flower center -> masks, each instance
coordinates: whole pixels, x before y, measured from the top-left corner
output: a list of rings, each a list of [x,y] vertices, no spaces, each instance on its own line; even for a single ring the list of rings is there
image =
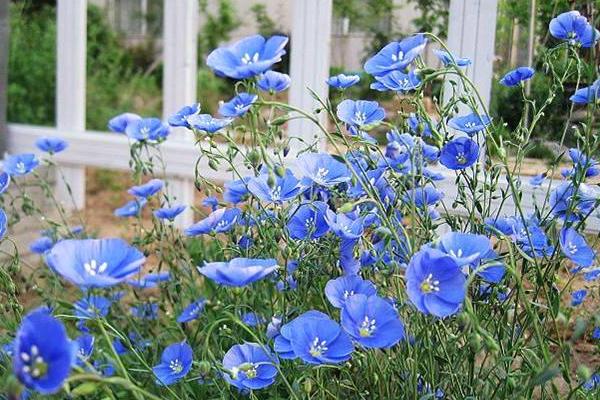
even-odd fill
[[[360,111],[356,111],[354,116],[354,120],[357,125],[362,125],[365,123],[367,118],[365,113]]]
[[[247,363],[240,364],[236,369],[241,372],[245,374],[247,378],[251,379],[256,378],[257,374],[257,368],[255,364],[254,363],[246,362]]]
[[[328,175],[329,171],[328,169],[324,168],[319,168],[316,174],[314,179],[317,183],[321,183],[321,184],[325,182],[325,180],[324,178]]]
[[[309,353],[314,357],[318,357],[320,356],[328,350],[328,347],[326,346],[327,342],[325,340],[321,341],[320,341],[318,337],[315,337],[315,338],[311,344],[309,349]]]
[[[28,353],[23,351],[20,356],[25,365],[23,365],[22,370],[25,373],[36,379],[44,377],[48,371],[48,364],[46,364],[44,360],[39,353],[39,349],[36,345],[32,345]]]
[[[462,249],[459,249],[455,251],[457,252],[453,251],[455,250],[450,250],[449,253],[452,257],[459,258],[463,256],[463,252]]]
[[[255,52],[253,56],[251,56],[247,53],[245,53],[242,58],[241,60],[243,64],[250,64],[255,63],[259,61],[259,54]]]
[[[354,290],[349,290],[351,291],[345,290],[344,293],[344,298],[347,299],[349,297],[354,295],[355,294]]]
[[[94,259],[84,264],[84,269],[86,273],[93,276],[104,273],[109,265],[105,262],[101,263],[103,264],[98,264],[96,260]]]
[[[572,254],[576,254],[578,250],[578,249],[577,245],[574,244],[570,242],[569,244],[568,242],[567,248],[571,255]]]
[[[439,292],[440,288],[439,287],[439,280],[434,280],[433,275],[429,274],[426,279],[422,282],[420,288],[423,293],[426,294],[433,292]]]
[[[183,369],[183,365],[181,361],[178,359],[174,359],[176,360],[171,360],[169,364],[170,369],[175,373],[181,373]]]
[[[276,201],[281,199],[281,190],[282,192],[281,186],[277,186],[271,190],[271,196],[272,200]]]
[[[467,128],[474,128],[477,124],[474,122],[470,121],[468,122],[467,122],[463,125]]]
[[[142,127],[140,130],[140,134],[143,138],[147,138],[149,135],[150,129],[147,127]]]
[[[367,316],[365,316],[365,317],[361,324],[359,328],[359,333],[361,337],[371,337],[376,329],[376,323],[375,319],[371,319]]]
[[[392,60],[392,61],[396,62],[403,59],[404,58],[404,54],[402,50],[399,50],[397,54],[392,54],[391,58]]]
[[[16,167],[17,171],[21,173],[25,173],[26,172],[26,168],[24,162],[20,161],[16,164]]]
[[[456,159],[457,163],[461,164],[465,164],[467,160],[466,159],[464,152],[460,152],[456,155]]]

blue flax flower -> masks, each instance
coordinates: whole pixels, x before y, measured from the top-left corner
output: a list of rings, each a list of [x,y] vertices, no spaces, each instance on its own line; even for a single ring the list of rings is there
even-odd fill
[[[171,344],[165,348],[161,356],[161,362],[152,368],[158,385],[171,385],[177,382],[186,376],[191,369],[193,360],[193,352],[191,347],[185,342]]]
[[[455,170],[461,170],[469,167],[477,161],[479,154],[479,146],[475,141],[467,137],[458,137],[460,138],[453,139],[445,144],[441,150],[439,159],[441,164],[450,169]]]
[[[400,319],[396,310],[389,302],[375,295],[369,296],[362,294],[356,294],[347,298],[341,313],[341,324],[344,329],[357,343],[366,348],[387,348],[391,347],[404,338],[405,334],[403,323]]]
[[[195,115],[200,113],[200,103],[196,103],[194,104],[182,107],[178,112],[171,116],[168,120],[169,125],[176,127],[183,127],[190,128],[192,127],[189,121],[191,116]]]
[[[360,75],[347,75],[342,73],[337,75],[329,77],[326,82],[330,86],[337,89],[343,90],[355,85],[360,81]]]
[[[303,323],[309,319],[326,320],[330,320],[329,316],[319,311],[312,310],[307,312],[306,312],[285,324],[281,326],[281,320],[277,324],[277,332],[273,333],[274,341],[274,350],[276,351],[280,358],[287,359],[294,359],[298,357],[294,352],[291,342],[293,332],[297,330]]]
[[[262,201],[270,203],[282,204],[282,203],[292,199],[301,194],[303,189],[298,180],[289,169],[286,169],[284,175],[280,176],[266,172],[262,173],[257,177],[250,178],[247,185],[249,191],[255,196]]]
[[[147,141],[156,142],[165,139],[169,133],[169,127],[163,123],[159,118],[145,118],[133,121],[126,126],[125,133],[128,137],[137,141]]]
[[[432,127],[431,123],[420,116],[419,115],[411,114],[408,119],[407,122],[410,129],[414,134],[424,137],[432,137]]]
[[[582,152],[574,147],[569,150],[569,155],[573,163],[575,170],[580,170],[585,172],[585,177],[592,177],[600,175],[600,169],[598,161],[592,158],[587,156]]]
[[[129,309],[133,317],[146,320],[154,320],[158,319],[159,307],[157,303],[152,302],[145,302],[137,306],[133,306]]]
[[[221,208],[214,211],[207,217],[187,228],[184,233],[188,236],[196,236],[211,233],[222,233],[227,232],[234,228],[235,226],[240,220],[242,212],[239,208]]]
[[[298,160],[298,167],[303,177],[302,184],[307,185],[314,184],[327,187],[331,187],[341,183],[348,182],[351,178],[351,173],[344,163],[337,160],[332,156],[326,153],[303,153]]]
[[[267,40],[262,35],[254,35],[245,38],[237,42],[230,46],[218,48],[214,50],[208,55],[206,63],[217,75],[227,77],[238,80],[252,77],[260,74],[270,69],[273,65],[281,60],[282,56],[286,53],[284,49],[289,39],[284,36],[273,36]]]
[[[287,224],[287,226],[289,233],[292,238],[297,240],[312,239],[316,239],[321,237],[329,231],[329,226],[325,219],[325,215],[328,209],[328,205],[325,202],[315,201],[310,203],[304,203],[290,211],[290,218]]]
[[[223,367],[226,371],[223,374],[224,379],[230,384],[242,391],[247,390],[256,390],[264,388],[273,384],[278,371],[275,365],[278,364],[278,360],[271,352],[261,345],[256,343],[246,342],[247,343],[235,345],[228,350],[222,361]]]
[[[552,212],[555,216],[568,221],[577,221],[584,217],[595,209],[596,205],[596,201],[600,198],[600,194],[597,188],[581,183],[576,190],[572,182],[563,182],[551,192],[549,200]]]
[[[39,164],[39,160],[34,154],[30,153],[23,153],[25,154],[11,155],[7,156],[5,160],[3,165],[4,171],[13,177],[16,176],[23,176],[28,174],[32,172]]]
[[[202,206],[211,208],[212,211],[215,211],[219,206],[219,201],[216,197],[212,196],[208,196],[202,200]]]
[[[118,115],[109,120],[108,125],[109,130],[116,133],[120,133],[124,134],[128,125],[142,118],[138,115],[133,113],[124,113],[119,115]]]
[[[406,192],[404,199],[405,202],[410,205],[414,204],[418,208],[424,209],[425,208],[436,205],[443,197],[443,194],[431,185],[426,185],[426,186],[414,188]]]
[[[596,373],[594,373],[589,379],[582,384],[582,388],[587,391],[594,391],[598,388],[600,387],[600,374]]]
[[[421,80],[417,73],[412,69],[410,72],[406,73],[399,71],[393,71],[386,74],[375,77],[376,81],[370,85],[371,89],[379,91],[386,91],[407,92],[418,88],[421,84]]]
[[[600,98],[600,79],[598,79],[590,86],[586,87],[576,90],[574,94],[570,97],[570,101],[576,104],[584,104],[593,103],[597,102]]]
[[[572,44],[577,44],[587,48],[592,47],[600,38],[600,33],[588,21],[588,20],[577,11],[569,11],[559,15],[551,20],[549,26],[550,35],[558,39],[567,41]]]
[[[7,189],[9,186],[11,178],[9,173],[5,171],[1,171],[3,172],[0,172],[0,194],[4,193]]]
[[[154,211],[155,217],[159,219],[164,220],[172,221],[187,208],[185,205],[174,205],[169,207],[162,207]]]
[[[452,118],[448,121],[448,125],[452,128],[463,132],[471,136],[472,136],[483,130],[490,124],[491,120],[487,115],[480,115],[473,113],[468,115],[462,116],[457,116]]]
[[[423,50],[427,43],[427,37],[420,33],[404,39],[399,42],[391,42],[382,49],[375,55],[366,61],[364,66],[364,70],[371,75],[376,76],[384,75],[395,70],[403,71]]]
[[[201,297],[187,306],[177,318],[177,323],[183,323],[191,321],[197,319],[203,311],[207,301],[205,298]]]
[[[131,286],[142,289],[154,288],[158,286],[158,284],[162,282],[169,281],[171,278],[170,272],[166,271],[168,272],[151,273],[135,278],[129,279],[125,282]]]
[[[132,186],[128,191],[128,193],[134,196],[141,198],[147,198],[152,196],[157,193],[163,188],[164,184],[163,180],[157,179],[152,179],[144,184],[136,186]]]
[[[418,310],[425,314],[430,314],[442,318],[456,313],[460,308],[465,297],[466,289],[466,279],[459,266],[453,258],[436,249],[426,248],[413,255],[407,267],[406,276],[408,297]]]
[[[266,321],[264,317],[257,313],[253,312],[246,312],[246,313],[241,314],[240,319],[243,323],[249,327],[255,327],[262,324]]]
[[[571,306],[575,307],[581,305],[585,299],[587,295],[587,290],[585,289],[581,289],[575,291],[571,293]]]
[[[213,134],[225,127],[229,125],[233,122],[233,118],[225,118],[221,119],[212,117],[210,114],[195,114],[188,117],[188,121],[191,128],[194,129],[205,132],[209,134]]]
[[[531,185],[535,187],[540,186],[544,181],[546,177],[546,175],[545,173],[541,173],[530,178],[529,182],[530,184]]]
[[[64,325],[43,309],[38,309],[31,312],[23,318],[14,342],[13,369],[16,376],[23,385],[42,394],[51,394],[59,391],[68,376],[76,355],[73,344],[69,339]]]
[[[144,254],[121,239],[84,239],[80,240],[68,239],[56,243],[45,258],[46,262],[51,269],[76,285],[84,287],[106,287],[118,284],[138,272],[145,260]]]
[[[64,151],[68,146],[68,142],[62,138],[54,137],[42,137],[37,139],[35,143],[37,148],[42,151],[52,154],[55,154]]]
[[[442,63],[445,67],[450,66],[454,64],[460,67],[465,67],[471,64],[471,60],[468,58],[455,57],[450,53],[444,50],[434,49],[433,51],[434,53]]]
[[[219,108],[219,113],[224,117],[229,117],[233,118],[242,116],[248,112],[254,102],[258,99],[257,95],[243,92],[239,94],[233,98],[229,101],[222,104]]]
[[[76,338],[77,352],[76,365],[83,366],[89,359],[94,349],[94,345],[95,339],[91,334],[86,333],[81,335]]]
[[[92,295],[88,296],[84,296],[74,304],[75,312],[75,316],[79,318],[92,319],[100,317],[104,317],[108,315],[112,301],[104,296]]]
[[[225,183],[224,186],[223,200],[233,204],[237,204],[243,201],[248,197],[249,193],[247,186],[247,184],[252,177],[244,177],[246,178],[230,181]]]
[[[335,234],[342,239],[349,240],[356,240],[360,238],[364,232],[365,222],[364,218],[358,216],[354,213],[343,213],[337,214],[329,209],[326,212],[325,219],[334,234]]]
[[[290,87],[291,81],[289,75],[275,71],[269,70],[260,76],[260,78],[257,82],[257,85],[260,90],[275,93],[280,92],[285,90]]]
[[[143,208],[148,201],[144,198],[138,198],[129,201],[122,206],[114,210],[114,215],[121,218],[134,217],[139,216]]]
[[[327,298],[334,307],[342,309],[344,306],[348,298],[356,294],[361,294],[367,296],[375,295],[377,291],[375,286],[371,281],[362,279],[359,275],[351,275],[341,277],[328,281],[324,291]]]
[[[29,248],[32,253],[39,254],[43,254],[50,250],[53,246],[54,245],[54,241],[50,238],[46,236],[42,236],[32,241],[34,242],[30,243]]]
[[[576,230],[571,227],[566,228],[561,228],[559,239],[561,249],[564,255],[580,267],[591,267],[595,259],[595,254],[593,250],[586,242],[585,238],[579,234]]]
[[[337,106],[337,117],[342,121],[351,126],[354,126],[363,129],[377,125],[385,118],[385,110],[375,101],[357,100],[357,101],[346,99]]]
[[[500,80],[500,84],[509,87],[517,86],[522,82],[526,81],[530,79],[534,76],[535,72],[534,68],[528,67],[519,67],[510,71],[503,76]]]
[[[219,284],[227,286],[242,287],[262,279],[276,271],[279,267],[275,259],[261,259],[235,258],[227,262],[215,262],[205,263],[203,267],[198,267],[198,272]]]

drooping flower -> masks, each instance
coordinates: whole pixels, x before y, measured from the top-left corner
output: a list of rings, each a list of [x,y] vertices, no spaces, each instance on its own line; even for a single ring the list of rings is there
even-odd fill
[[[106,287],[118,284],[138,272],[145,260],[144,254],[121,239],[68,239],[57,242],[45,257],[46,262],[50,268],[74,284],[83,287]]]
[[[583,152],[575,148],[571,148],[569,151],[569,155],[573,163],[575,170],[585,172],[585,177],[592,177],[600,175],[600,166],[597,160],[584,154]]]
[[[188,207],[184,205],[174,205],[169,207],[162,207],[154,211],[155,217],[159,219],[164,220],[172,221]]]
[[[121,218],[134,217],[139,215],[147,202],[146,198],[138,198],[129,201],[122,206],[114,210],[114,215]]]
[[[343,213],[337,214],[328,208],[325,215],[325,220],[333,232],[340,238],[348,240],[358,240],[362,235],[364,230],[365,224],[364,218],[358,216],[353,213]]]
[[[165,348],[161,356],[161,362],[152,368],[154,374],[156,378],[156,383],[160,385],[171,385],[177,382],[186,376],[191,369],[193,360],[193,352],[191,347],[185,342],[171,344]]]
[[[196,236],[211,233],[222,233],[227,232],[234,228],[237,223],[239,222],[242,212],[239,208],[222,208],[214,211],[207,217],[185,229],[184,233],[188,236]]]
[[[600,192],[595,187],[589,186],[582,182],[576,190],[572,182],[563,182],[551,192],[549,200],[552,213],[559,218],[569,221],[577,221],[591,212],[596,206],[596,202],[600,197]]]
[[[51,394],[60,390],[71,369],[76,353],[63,324],[52,316],[44,309],[36,309],[24,317],[16,334],[14,343],[13,370],[20,382],[28,388],[43,394]]]
[[[540,186],[544,181],[546,177],[546,175],[545,173],[541,173],[530,178],[529,182],[530,184],[531,185],[535,187]]]
[[[370,85],[371,89],[379,91],[387,91],[406,92],[417,89],[421,84],[421,80],[417,73],[413,70],[407,73],[395,70],[397,71],[392,71],[384,75],[377,76],[375,77],[376,81]]]
[[[439,159],[441,164],[450,169],[455,170],[461,170],[469,167],[477,161],[479,154],[479,146],[475,141],[467,137],[460,137],[451,140],[442,147]]]
[[[342,73],[337,75],[329,77],[326,81],[327,84],[332,87],[341,90],[343,90],[355,85],[360,81],[360,75],[347,75]]]
[[[414,204],[417,208],[421,208],[421,209],[436,205],[443,197],[443,193],[439,191],[431,185],[425,185],[425,186],[412,189],[407,191],[403,199],[406,203],[410,205]]]
[[[177,318],[177,323],[185,323],[197,319],[203,311],[207,301],[205,298],[201,297],[187,306]]]
[[[375,295],[367,296],[363,294],[356,294],[346,299],[344,307],[341,313],[341,324],[344,329],[357,343],[366,348],[387,348],[391,347],[404,338],[404,327],[397,312],[389,302]]]
[[[436,249],[426,248],[413,255],[406,269],[407,292],[410,300],[423,314],[430,314],[442,318],[456,313],[460,308],[465,297],[466,289],[466,279],[459,266],[453,258]]]
[[[299,157],[297,165],[303,177],[302,184],[307,185],[314,184],[327,187],[331,187],[341,183],[348,182],[351,178],[351,173],[344,163],[337,160],[332,156],[326,153],[304,153]]]
[[[145,289],[157,287],[159,283],[168,281],[172,278],[170,272],[166,271],[167,272],[151,273],[135,278],[128,279],[126,282],[131,286],[142,289]]]
[[[169,125],[176,127],[182,127],[191,128],[192,126],[190,123],[190,117],[194,115],[199,114],[201,109],[200,103],[196,103],[194,104],[182,107],[178,112],[171,116],[168,120]]]
[[[208,55],[206,63],[217,75],[239,80],[253,77],[262,73],[270,69],[276,63],[280,61],[282,56],[286,53],[284,49],[289,39],[284,36],[273,36],[267,40],[261,35],[254,35],[245,38],[230,46],[218,48],[214,50]]]
[[[212,211],[215,211],[219,206],[219,201],[216,197],[212,196],[209,196],[203,199],[201,204],[205,207],[207,207],[211,208]]]
[[[587,295],[587,290],[585,289],[581,289],[575,291],[571,293],[571,306],[575,307],[578,306],[583,303]]]
[[[329,226],[325,219],[325,212],[329,209],[326,203],[318,201],[307,203],[305,203],[291,210],[289,215],[291,216],[287,224],[287,226],[289,233],[292,238],[297,240],[312,239],[316,239],[321,237],[329,231]]]
[[[62,138],[56,137],[42,137],[37,139],[35,143],[37,148],[40,150],[51,154],[55,154],[64,151],[68,146],[68,142]]]
[[[286,90],[290,86],[291,82],[289,75],[274,71],[270,70],[261,75],[260,79],[257,81],[257,85],[260,90],[276,93]]]
[[[432,137],[432,128],[431,123],[420,116],[415,114],[411,114],[407,120],[409,128],[413,133],[423,137]]]
[[[30,243],[29,248],[32,253],[39,254],[43,254],[50,250],[54,246],[54,241],[49,237],[45,236],[41,236]]]
[[[226,371],[223,374],[224,379],[230,384],[241,390],[256,390],[264,388],[273,384],[278,371],[275,364],[279,364],[277,358],[267,349],[259,344],[255,343],[245,342],[247,343],[235,345],[228,350],[222,361],[223,367]]]
[[[237,204],[245,200],[249,194],[247,186],[248,181],[252,178],[246,176],[245,178],[231,181],[224,183],[224,189],[223,198],[224,200],[233,204]]]
[[[205,263],[203,267],[198,267],[198,271],[203,275],[221,285],[240,287],[245,286],[262,279],[276,271],[279,267],[275,259],[261,259],[235,258],[227,262],[215,262]]]
[[[377,291],[375,286],[371,281],[362,279],[359,275],[350,275],[348,276],[344,276],[328,281],[325,287],[324,293],[329,301],[334,307],[342,309],[344,306],[348,298],[356,294],[361,294],[367,296],[375,295]]]
[[[240,319],[243,323],[249,327],[255,327],[262,324],[266,321],[264,317],[261,315],[255,312],[246,312],[246,313],[241,314]]]
[[[162,122],[159,118],[144,118],[132,121],[128,123],[125,130],[125,134],[130,138],[137,141],[146,141],[157,142],[166,138],[169,133],[169,127]]]
[[[462,116],[458,116],[451,118],[448,122],[448,126],[472,136],[483,130],[490,124],[491,120],[487,115],[480,115],[473,113],[468,115]]]
[[[357,101],[346,99],[337,106],[337,117],[342,121],[349,125],[364,129],[379,124],[385,117],[385,110],[375,101],[357,100]]]
[[[576,104],[585,104],[597,102],[600,98],[600,79],[598,79],[590,86],[586,87],[576,90],[574,94],[570,97],[570,101]]]
[[[3,172],[0,172],[0,194],[4,193],[7,189],[9,186],[11,178],[9,173],[5,171],[1,171]]]
[[[188,117],[188,122],[191,128],[194,129],[205,132],[209,134],[213,134],[225,127],[229,125],[233,122],[233,118],[222,118],[224,119],[215,118],[209,114],[195,114]]]
[[[258,99],[257,95],[243,92],[245,93],[240,93],[229,101],[222,104],[219,108],[219,113],[224,117],[229,117],[233,118],[243,116],[251,107],[254,102]]]
[[[450,53],[444,50],[434,49],[433,51],[434,53],[442,63],[445,67],[455,64],[456,66],[463,67],[467,66],[471,64],[471,60],[468,58],[455,57]]]
[[[591,267],[595,259],[595,254],[592,248],[587,243],[584,237],[579,234],[574,228],[570,227],[561,229],[559,239],[561,249],[564,255],[580,267]]]
[[[534,76],[535,72],[534,68],[528,67],[519,67],[513,70],[512,70],[507,73],[501,78],[499,82],[503,85],[509,87],[517,86],[522,82],[526,81],[530,79]]]
[[[75,315],[79,318],[93,319],[100,317],[105,317],[109,312],[112,301],[104,296],[93,295],[89,295],[81,298],[81,299],[74,303]]]
[[[11,155],[7,156],[5,160],[3,165],[4,171],[13,177],[18,176],[23,176],[28,174],[32,172],[39,164],[39,160],[34,154],[30,153],[25,153],[23,154]]]
[[[130,311],[132,316],[136,318],[148,320],[154,320],[158,319],[159,307],[157,303],[153,302],[145,302],[135,306],[130,307]]]
[[[259,199],[265,202],[272,203],[281,204],[298,196],[303,188],[300,184],[300,182],[289,169],[286,169],[283,176],[279,176],[276,174],[271,175],[269,172],[262,173],[257,177],[250,178],[247,184],[248,190]]]
[[[163,180],[157,179],[152,179],[144,184],[136,186],[132,186],[128,191],[128,193],[134,196],[141,198],[147,198],[152,196],[157,193],[163,188],[164,184]]]
[[[95,339],[91,334],[86,333],[81,335],[76,338],[77,350],[76,365],[83,366],[88,361],[94,349],[94,345]]]
[[[139,115],[132,113],[124,113],[110,119],[108,123],[108,127],[110,131],[117,133],[125,133],[127,126],[133,122],[142,119]]]
[[[584,16],[580,15],[579,11],[574,10],[563,13],[554,18],[550,21],[549,28],[550,34],[554,37],[561,40],[565,40],[572,44],[578,44],[585,48],[592,47],[600,38],[600,32],[593,27]]]
[[[427,37],[420,33],[406,38],[399,42],[392,42],[387,45],[365,63],[364,70],[371,75],[376,76],[384,75],[394,70],[403,71],[423,50],[427,43]]]

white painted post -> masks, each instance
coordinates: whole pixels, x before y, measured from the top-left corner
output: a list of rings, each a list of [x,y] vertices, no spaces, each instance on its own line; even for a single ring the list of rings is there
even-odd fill
[[[321,99],[326,100],[328,95],[328,87],[325,81],[329,76],[332,11],[332,0],[294,0],[292,13],[293,21],[291,39],[291,59],[290,74],[291,78],[290,99],[290,104],[303,110],[311,112],[318,108],[319,104],[312,96],[308,89],[313,90]],[[288,133],[290,137],[296,137],[304,140],[306,144],[296,140],[292,140],[290,153],[292,157],[305,146],[316,142],[319,149],[323,149],[325,144],[324,136],[313,123],[305,119],[295,119],[289,122]],[[321,112],[320,117],[321,121],[325,121],[326,117],[325,112]]]
[[[466,69],[466,74],[474,83],[479,91],[485,106],[489,106],[493,73],[493,65],[495,53],[495,41],[496,21],[498,0],[451,0],[449,12],[448,48],[456,57],[469,57],[473,63]],[[450,96],[450,88],[446,85],[445,95]]]
[[[163,53],[164,67],[163,76],[163,115],[165,119],[179,110],[183,106],[196,102],[197,65],[197,40],[198,0],[164,0],[164,24]],[[176,225],[180,227],[188,227],[193,221],[193,213],[191,209],[194,199],[194,187],[192,179],[172,176],[167,179],[168,194],[174,201],[189,206],[175,221]],[[193,145],[191,134],[184,129],[175,129],[168,140],[186,141]]]
[[[83,134],[85,130],[86,86],[86,34],[87,12],[87,0],[57,0],[57,29],[56,86],[56,126],[59,132],[79,133]],[[61,164],[61,170],[64,178],[57,176],[56,196],[66,209],[83,209],[85,205],[85,167],[73,165]]]

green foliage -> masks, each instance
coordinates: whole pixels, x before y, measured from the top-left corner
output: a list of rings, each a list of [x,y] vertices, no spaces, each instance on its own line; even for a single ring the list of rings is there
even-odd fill
[[[239,22],[233,5],[231,0],[219,0],[216,14],[212,14],[208,12],[208,0],[199,0],[200,12],[205,16],[206,20],[198,37],[198,57],[203,60],[206,55],[220,44],[230,39],[231,32],[238,26]]]
[[[252,6],[250,10],[253,14],[258,27],[258,33],[266,37],[270,36],[280,30],[277,25],[273,19],[268,16],[267,10],[265,5],[261,3],[257,3]]]
[[[430,32],[435,34],[441,38],[446,38],[448,25],[449,7],[450,0],[409,0],[408,2],[413,4],[420,14],[421,15],[413,20],[417,31],[422,32]]]

